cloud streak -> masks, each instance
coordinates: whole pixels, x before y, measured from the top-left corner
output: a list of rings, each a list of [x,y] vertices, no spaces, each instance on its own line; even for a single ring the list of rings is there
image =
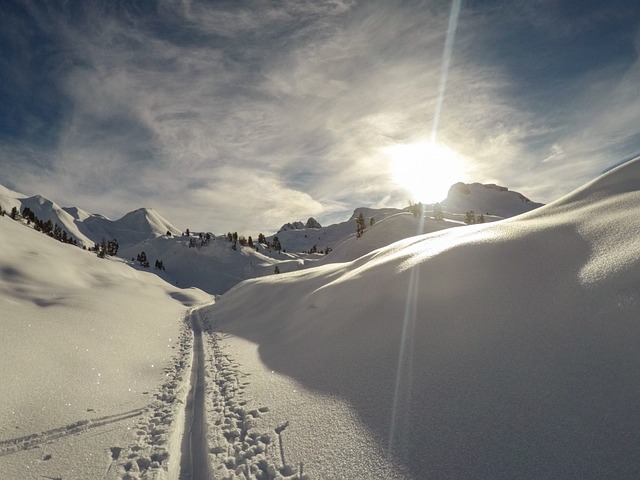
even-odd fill
[[[28,62],[17,62],[3,49],[0,61],[10,86],[0,93],[13,104],[3,109],[17,120],[0,125],[0,163],[5,183],[28,194],[41,193],[58,201],[116,217],[139,206],[152,206],[183,228],[271,232],[284,222],[314,215],[322,221],[336,220],[362,205],[404,206],[409,194],[391,180],[384,146],[428,139],[434,122],[450,6],[448,2],[404,1],[392,6],[387,2],[291,1],[184,2],[81,2],[43,8],[24,1],[3,13],[11,20],[4,39],[11,48],[29,54]],[[575,18],[543,1],[531,7],[506,7],[500,2],[471,3],[462,7],[438,129],[438,139],[468,158],[466,181],[497,181],[540,201],[552,201],[635,149],[640,151],[640,139],[632,126],[640,119],[637,53],[638,14],[630,2],[612,2],[627,9],[623,19],[608,5],[578,12]],[[595,33],[610,40],[619,55],[587,46],[556,55],[553,48]],[[555,58],[586,58],[590,48],[596,58],[560,68]],[[38,74],[46,76],[47,89],[29,78]],[[34,109],[27,96],[33,95],[43,107]]]

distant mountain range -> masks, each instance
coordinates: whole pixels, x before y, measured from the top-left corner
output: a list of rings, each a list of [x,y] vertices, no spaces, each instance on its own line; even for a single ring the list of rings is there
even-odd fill
[[[104,241],[117,240],[119,247],[117,254],[136,268],[148,268],[135,259],[143,252],[152,266],[156,260],[163,262],[167,271],[155,271],[166,280],[184,287],[194,286],[215,294],[221,294],[243,280],[273,274],[276,264],[281,272],[303,269],[316,265],[350,261],[393,242],[417,235],[465,225],[465,212],[472,210],[478,214],[483,213],[485,221],[491,222],[529,211],[542,205],[531,201],[519,193],[495,185],[469,184],[458,183],[452,186],[446,199],[441,202],[443,218],[439,220],[434,219],[434,205],[423,205],[421,219],[410,213],[411,209],[357,207],[348,220],[323,227],[315,218],[283,224],[275,235],[266,237],[266,243],[258,244],[257,232],[252,239],[253,247],[238,245],[228,242],[226,235],[207,234],[212,241],[205,241],[206,232],[192,232],[186,235],[152,208],[140,208],[126,214],[118,220],[112,220],[102,215],[87,212],[78,207],[61,207],[53,201],[39,195],[29,197],[0,186],[0,207],[8,212],[15,207],[21,212],[28,207],[38,219],[56,224],[81,246],[89,248]],[[364,217],[367,228],[362,238],[355,238],[355,220],[360,214]],[[272,246],[276,237],[282,248],[278,250]]]
[[[102,215],[89,213],[77,207],[61,207],[53,201],[39,195],[29,197],[0,186],[0,206],[8,212],[15,206],[21,213],[26,207],[30,209],[38,219],[51,222],[58,225],[80,244],[89,248],[103,240],[117,239],[122,247],[132,246],[145,240],[167,234],[168,231],[173,235],[180,235],[181,231],[152,208],[141,208],[128,213],[118,220],[111,220]]]
[[[144,241],[165,235],[181,235],[182,231],[152,208],[140,208],[126,214],[118,220],[112,220],[102,215],[87,212],[78,207],[62,207],[53,201],[39,195],[29,197],[0,185],[0,205],[6,212],[15,207],[21,212],[27,207],[41,220],[56,223],[80,244],[89,247],[104,240],[117,239],[121,247],[126,249]],[[485,185],[478,183],[467,184],[457,183],[450,188],[447,198],[440,203],[444,211],[445,220],[464,221],[464,213],[471,210],[488,216],[487,221],[493,221],[527,212],[543,205],[532,201],[521,194],[493,184]],[[361,207],[356,209],[349,220],[324,227],[312,217],[305,222],[297,221],[284,224],[270,239],[277,235],[285,250],[292,252],[309,251],[315,244],[318,250],[332,249],[354,232],[353,224],[358,215],[362,213],[367,222],[377,222],[389,216],[404,213],[406,209]],[[428,216],[433,210],[433,205],[425,205],[424,210]]]

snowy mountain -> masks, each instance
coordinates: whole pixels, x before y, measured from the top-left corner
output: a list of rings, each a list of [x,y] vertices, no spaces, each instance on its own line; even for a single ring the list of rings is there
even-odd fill
[[[306,225],[301,222],[294,222],[286,224],[273,236],[266,238],[271,242],[276,235],[284,249],[288,252],[303,252],[311,250],[315,244],[318,251],[326,251],[327,247],[333,249],[347,238],[355,233],[355,220],[360,213],[364,214],[368,223],[372,217],[376,222],[390,215],[401,213],[403,210],[392,208],[375,209],[367,208],[357,208],[349,220],[324,227],[311,226],[308,220]]]
[[[637,284],[640,267],[640,227],[635,210],[640,201],[640,160],[612,171],[563,199],[521,216],[499,222],[452,229],[402,240],[347,263],[331,264],[305,271],[247,281],[232,289],[203,313],[212,329],[227,335],[221,347],[242,365],[242,371],[251,379],[247,388],[252,399],[269,405],[270,425],[286,424],[286,452],[290,464],[304,463],[304,472],[319,478],[397,478],[504,478],[629,479],[640,474],[640,429],[637,424],[640,359],[638,348],[640,301]],[[225,472],[225,454],[216,463]]]
[[[90,238],[79,226],[82,222],[79,222],[69,213],[54,202],[39,195],[32,197],[19,199],[20,206],[19,209],[21,213],[25,208],[29,208],[39,220],[46,221],[50,220],[53,224],[57,224],[70,235],[78,241],[80,245],[91,247],[97,241]]]
[[[433,221],[433,206],[425,207],[423,220],[419,221],[403,210],[392,208],[356,208],[349,220],[324,227],[311,217],[305,223],[297,221],[283,225],[276,235],[266,238],[270,244],[277,235],[283,251],[278,251],[261,244],[258,249],[239,246],[234,251],[228,242],[209,233],[211,241],[203,242],[200,234],[185,235],[153,209],[140,208],[114,221],[104,216],[87,212],[77,207],[59,207],[56,203],[41,196],[28,197],[2,187],[0,199],[9,207],[16,206],[21,211],[27,206],[43,221],[49,220],[59,225],[82,245],[90,247],[105,240],[117,239],[119,246],[118,255],[141,269],[135,260],[143,251],[151,268],[157,260],[163,262],[164,271],[152,270],[173,285],[199,288],[219,296],[241,281],[272,274],[276,269],[280,272],[290,272],[328,263],[349,261],[401,239],[446,228],[463,225],[464,212],[456,213],[445,211],[443,221]],[[355,237],[355,220],[362,213],[368,226],[362,238]],[[487,222],[502,218],[487,216]],[[501,202],[499,198],[493,200],[496,205]],[[330,255],[322,255],[331,249]]]
[[[165,219],[156,211],[150,208],[141,208],[128,213],[118,220],[113,221],[99,215],[92,215],[85,219],[81,223],[82,227],[92,239],[99,243],[102,238],[111,239],[117,239],[122,249],[130,247],[148,239],[156,238],[165,235],[169,232],[173,235],[179,235],[182,233],[175,226]]]
[[[17,192],[11,190],[7,188],[0,184],[0,207],[5,211],[10,212],[13,207],[20,208],[20,203],[19,199],[26,197],[26,196]]]
[[[477,214],[492,215],[506,218],[522,214],[542,206],[541,203],[533,202],[520,193],[508,190],[508,188],[492,184],[470,183],[472,184],[456,183],[449,190],[447,198],[440,202],[443,209],[449,212],[462,213],[473,211]]]
[[[157,212],[150,208],[143,208],[133,211],[114,221],[98,214],[91,214],[77,207],[61,207],[53,201],[39,195],[31,197],[10,190],[0,185],[0,206],[8,212],[15,206],[21,213],[27,206],[39,220],[46,221],[50,220],[53,224],[57,224],[81,245],[92,247],[103,240],[117,239],[121,247],[129,247],[148,239],[164,235],[169,232],[173,235],[181,235],[180,231]]]

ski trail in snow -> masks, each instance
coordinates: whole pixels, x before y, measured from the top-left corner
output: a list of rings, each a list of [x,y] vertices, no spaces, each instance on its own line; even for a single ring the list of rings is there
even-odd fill
[[[3,456],[36,447],[38,445],[68,436],[83,433],[91,429],[118,422],[141,415],[149,410],[150,406],[146,406],[140,408],[124,412],[100,417],[93,419],[86,419],[42,432],[0,441],[0,456]]]
[[[207,318],[203,318],[203,329],[206,334],[205,350],[207,380],[206,384],[207,416],[209,430],[207,437],[213,478],[234,478],[251,480],[268,479],[299,480],[309,480],[308,476],[303,473],[303,464],[296,467],[286,464],[283,452],[283,433],[288,425],[288,421],[269,432],[260,428],[260,418],[269,412],[269,408],[265,406],[252,408],[244,397],[245,388],[249,385],[245,374],[241,372],[240,365],[233,360],[232,356],[224,352],[224,348],[221,343],[225,335],[216,331]]]
[[[107,479],[136,479],[143,478],[149,480],[169,479],[174,480],[179,476],[180,444],[187,392],[189,388],[189,380],[193,342],[192,330],[189,324],[193,308],[186,314],[178,343],[179,350],[164,371],[166,379],[155,394],[155,401],[151,403],[146,414],[138,421],[136,429],[137,441],[125,447],[115,446],[111,448],[113,461],[107,473]]]
[[[202,331],[200,318],[198,310],[193,310],[190,316],[190,320],[194,338],[193,347],[193,359],[191,371],[190,389],[185,408],[185,425],[181,451],[180,480],[199,479],[204,480],[208,479],[210,470],[206,436],[207,430],[205,411],[205,357],[202,342]]]

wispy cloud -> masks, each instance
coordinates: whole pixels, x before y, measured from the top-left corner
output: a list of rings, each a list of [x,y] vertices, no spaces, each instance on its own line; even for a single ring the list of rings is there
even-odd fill
[[[8,13],[12,27],[4,34],[13,46],[34,60],[17,64],[4,50],[0,57],[16,96],[14,129],[0,129],[0,160],[5,182],[28,193],[41,193],[59,201],[116,217],[140,205],[154,207],[176,223],[195,229],[271,231],[287,221],[314,215],[321,220],[347,214],[358,205],[404,205],[409,195],[389,176],[388,161],[380,152],[387,145],[427,139],[433,125],[449,9],[448,2],[281,1],[200,2],[183,0],[140,3],[87,2],[42,8],[26,2]],[[608,6],[582,11],[574,17],[544,1],[523,8],[488,2],[481,8],[470,3],[461,13],[437,138],[469,159],[465,181],[495,181],[547,202],[576,186],[640,144],[634,125],[640,118],[637,57],[628,53],[636,40],[638,15],[621,18]],[[635,25],[636,32],[613,33],[620,54],[611,58],[591,45],[595,60],[574,66],[557,64],[555,58],[587,57],[587,47],[557,54],[549,49],[588,34],[606,35],[601,23]],[[29,79],[41,69],[47,79],[47,91]],[[27,93],[35,94],[44,106],[41,112],[29,105]]]

